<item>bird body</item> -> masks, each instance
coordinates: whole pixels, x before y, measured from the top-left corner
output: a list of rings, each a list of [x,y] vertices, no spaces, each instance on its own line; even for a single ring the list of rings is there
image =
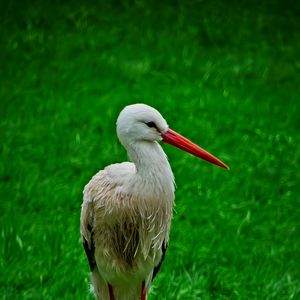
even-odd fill
[[[81,232],[86,253],[89,260],[91,271],[91,279],[94,292],[98,299],[109,300],[145,300],[152,280],[159,268],[168,243],[174,200],[174,177],[166,156],[159,143],[170,128],[158,111],[146,105],[138,104],[126,107],[119,116],[117,123],[117,132],[119,139],[127,151],[131,162],[113,164],[98,172],[85,187],[81,215]],[[169,141],[167,135],[165,139]]]

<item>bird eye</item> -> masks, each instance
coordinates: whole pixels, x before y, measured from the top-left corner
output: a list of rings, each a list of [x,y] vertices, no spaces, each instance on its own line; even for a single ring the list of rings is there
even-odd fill
[[[145,122],[145,124],[149,127],[153,127],[157,129],[157,127],[155,123],[151,121],[152,122]]]

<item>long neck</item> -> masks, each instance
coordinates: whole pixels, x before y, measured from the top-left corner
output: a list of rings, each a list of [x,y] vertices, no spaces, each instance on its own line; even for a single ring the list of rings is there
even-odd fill
[[[126,147],[128,152],[129,157],[135,164],[137,171],[137,176],[144,181],[148,181],[155,184],[157,187],[161,187],[163,190],[166,189],[173,192],[174,190],[174,177],[170,166],[167,158],[163,150],[160,145],[156,142],[147,142],[145,141]]]
[[[174,179],[173,174],[166,156],[160,145],[156,142],[140,142],[126,147],[129,157],[135,164],[136,168],[136,172],[131,178],[128,183],[131,190],[136,192],[136,197],[132,197],[137,201],[131,201],[131,209],[141,216],[140,227],[142,228],[139,237],[142,253],[145,259],[149,256],[150,251],[159,252],[156,250],[161,249],[162,245],[168,243],[174,200]],[[154,260],[156,254],[154,254]]]

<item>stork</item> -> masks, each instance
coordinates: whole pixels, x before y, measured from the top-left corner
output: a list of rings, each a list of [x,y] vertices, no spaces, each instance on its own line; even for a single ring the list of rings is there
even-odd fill
[[[145,300],[152,281],[159,270],[168,245],[174,199],[174,177],[166,155],[158,142],[165,142],[228,170],[227,165],[170,128],[165,120],[157,110],[145,104],[135,104],[124,107],[117,120],[117,134],[120,141],[127,151],[131,162],[116,163],[108,166],[93,176],[89,183],[85,186],[81,214],[80,229],[84,248],[88,259],[91,272],[91,286],[97,299],[106,300]]]

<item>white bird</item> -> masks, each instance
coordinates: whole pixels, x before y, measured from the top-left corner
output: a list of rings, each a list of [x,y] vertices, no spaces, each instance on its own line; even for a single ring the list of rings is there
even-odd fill
[[[106,300],[146,300],[150,285],[160,268],[168,244],[174,199],[174,177],[166,156],[158,142],[166,142],[194,155],[227,169],[228,168],[224,163],[190,141],[169,128],[168,124],[158,111],[151,107],[144,104],[134,104],[126,107],[122,110],[117,120],[117,134],[120,141],[127,151],[131,162],[113,164],[98,172],[84,188],[84,198],[81,211],[81,222],[80,226],[83,244],[89,261],[91,272],[91,284],[97,299]]]

